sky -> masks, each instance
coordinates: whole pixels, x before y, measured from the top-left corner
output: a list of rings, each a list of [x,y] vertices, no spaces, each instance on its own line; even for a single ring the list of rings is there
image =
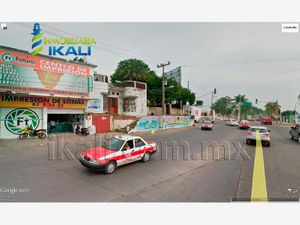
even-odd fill
[[[281,23],[199,23],[136,23],[107,23],[99,22],[95,23],[40,23],[44,36],[57,37],[95,37],[96,45],[92,47],[92,55],[86,59],[97,66],[96,71],[103,74],[112,75],[120,61],[130,58],[142,59],[154,71],[161,76],[161,69],[157,68],[157,64],[164,63],[170,61],[170,65],[166,67],[166,71],[182,66],[182,85],[186,87],[189,80],[190,89],[196,93],[197,99],[203,99],[206,106],[210,104],[210,95],[205,95],[215,88],[218,90],[214,100],[224,96],[232,97],[239,94],[244,94],[255,106],[263,108],[266,102],[278,100],[283,110],[294,109],[298,94],[300,94],[300,33],[281,33]],[[7,23],[8,28],[0,31],[0,45],[31,51],[31,43],[33,23]],[[258,105],[254,104],[257,97]],[[47,54],[46,50],[43,54]]]

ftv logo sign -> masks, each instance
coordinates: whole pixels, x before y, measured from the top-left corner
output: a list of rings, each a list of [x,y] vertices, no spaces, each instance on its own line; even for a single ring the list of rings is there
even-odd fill
[[[33,29],[32,36],[33,34],[32,43],[32,51],[31,53],[33,57],[43,51],[43,47],[47,46],[48,54],[50,56],[67,56],[71,55],[78,56],[90,56],[92,51],[92,45],[96,44],[95,38],[85,37],[55,37],[57,38],[49,37],[43,37],[43,33],[41,31],[41,26],[39,23],[35,23]]]

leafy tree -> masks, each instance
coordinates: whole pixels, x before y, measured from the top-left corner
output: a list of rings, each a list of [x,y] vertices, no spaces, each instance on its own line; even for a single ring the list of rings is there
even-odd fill
[[[187,104],[187,102],[191,105],[193,105],[195,102],[196,98],[195,93],[192,93],[189,89],[185,88],[180,88],[177,95],[177,101],[181,101],[184,103],[182,104]],[[174,92],[174,96],[176,96],[176,92]]]
[[[137,59],[128,59],[120,62],[119,63],[115,71],[112,75],[111,77],[111,81],[113,84],[117,81],[121,81],[130,80],[145,82],[149,77],[154,75],[155,73],[154,72],[150,70],[149,66],[142,61]]]
[[[213,110],[215,110],[215,112],[223,115],[230,115],[232,113],[233,109],[231,101],[231,98],[228,96],[224,97],[222,97],[216,101],[213,105]]]
[[[162,97],[162,78],[157,76],[154,74],[152,75],[150,75],[146,82],[147,84],[147,94],[149,105],[154,106],[159,106],[161,105]]]
[[[232,99],[231,97],[227,96],[219,98],[213,105],[213,108],[216,112],[217,113],[228,116],[233,114],[233,115],[237,116],[238,112],[239,100],[242,103],[247,101],[247,99],[245,95],[237,95]],[[241,104],[241,117],[245,119],[247,115],[256,116],[261,116],[265,113],[264,112],[263,110],[254,106],[249,106]]]

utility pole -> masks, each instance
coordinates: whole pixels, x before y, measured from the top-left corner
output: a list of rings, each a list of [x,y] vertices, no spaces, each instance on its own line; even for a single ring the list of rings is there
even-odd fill
[[[295,102],[294,115],[294,119],[296,124],[297,120],[296,117],[297,119],[297,114],[296,109],[297,111],[297,106],[300,102],[300,95],[299,93],[297,100],[296,104]]]
[[[189,86],[189,79],[188,82],[188,86],[187,84],[188,91],[190,89]]]
[[[241,111],[241,95],[239,95],[239,99],[238,110],[238,123],[240,121]]]
[[[158,68],[162,67],[162,109],[163,115],[164,117],[166,113],[165,106],[165,76],[164,67],[170,65],[170,61],[167,61],[169,62],[164,64],[162,63],[159,65],[157,65]]]

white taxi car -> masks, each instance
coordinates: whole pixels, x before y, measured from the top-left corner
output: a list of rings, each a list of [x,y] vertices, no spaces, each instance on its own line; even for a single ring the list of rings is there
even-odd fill
[[[119,166],[123,165],[140,160],[143,162],[146,162],[150,160],[152,154],[157,151],[157,145],[153,142],[147,142],[142,138],[137,136],[125,135],[117,135],[112,138],[101,146],[100,147],[92,148],[87,150],[81,154],[79,160],[81,164],[89,169],[100,171],[103,171],[107,174],[112,174]]]

